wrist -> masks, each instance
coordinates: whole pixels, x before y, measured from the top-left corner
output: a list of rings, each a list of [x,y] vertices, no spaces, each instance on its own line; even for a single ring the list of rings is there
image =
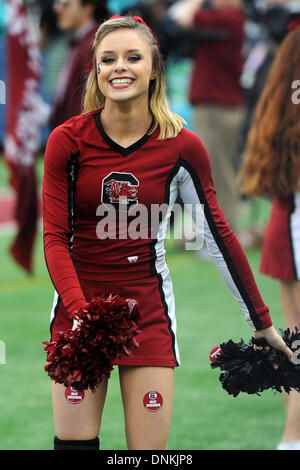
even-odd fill
[[[254,331],[254,337],[260,338],[260,337],[268,335],[270,333],[274,333],[272,332],[276,331],[273,325],[270,326],[263,329],[257,330]]]

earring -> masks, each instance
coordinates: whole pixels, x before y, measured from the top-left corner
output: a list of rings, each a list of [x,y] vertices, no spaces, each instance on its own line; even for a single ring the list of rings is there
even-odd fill
[[[99,74],[101,71],[101,64],[98,64],[97,67],[97,73]]]

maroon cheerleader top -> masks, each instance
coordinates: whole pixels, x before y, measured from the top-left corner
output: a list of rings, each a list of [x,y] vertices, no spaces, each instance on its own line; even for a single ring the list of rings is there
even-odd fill
[[[276,198],[273,203],[269,220],[265,229],[260,270],[262,274],[266,274],[273,278],[281,280],[299,280],[300,276],[300,193],[295,193],[290,196],[285,198]]]

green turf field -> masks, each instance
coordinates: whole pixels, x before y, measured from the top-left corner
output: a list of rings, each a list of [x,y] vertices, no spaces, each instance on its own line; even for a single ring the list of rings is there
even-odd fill
[[[281,395],[266,391],[261,397],[244,395],[233,398],[222,389],[218,379],[219,371],[210,369],[208,354],[213,346],[231,337],[236,341],[243,337],[246,341],[250,338],[251,332],[238,306],[212,262],[199,262],[192,252],[184,252],[177,250],[173,242],[167,242],[168,260],[173,280],[177,307],[178,337],[181,354],[182,365],[176,369],[176,381],[173,419],[169,442],[169,449],[270,449],[274,449],[279,441],[284,423],[284,413]],[[0,236],[1,267],[0,272],[0,340],[6,344],[6,364],[0,364],[0,450],[22,449],[52,449],[53,430],[50,387],[49,381],[43,369],[45,358],[42,341],[48,339],[48,326],[53,297],[53,289],[44,262],[41,233],[39,233],[34,256],[35,276],[29,277],[13,263],[8,254],[8,248],[12,236]],[[116,368],[112,375],[100,435],[103,449],[126,449],[123,425],[123,416]],[[284,327],[279,303],[277,283],[258,274],[260,252],[250,250],[247,254],[265,302],[269,305],[276,328]],[[0,184],[5,180],[1,175]]]

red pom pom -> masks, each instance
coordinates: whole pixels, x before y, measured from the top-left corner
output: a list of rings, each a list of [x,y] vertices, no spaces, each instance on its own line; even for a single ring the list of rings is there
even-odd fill
[[[71,318],[81,322],[76,329],[63,332],[59,332],[57,340],[50,342],[42,342],[47,346],[43,349],[48,352],[47,363],[44,368],[53,381],[82,390],[90,388],[94,390],[104,377],[109,378],[113,367],[112,362],[123,353],[131,356],[133,347],[139,347],[135,337],[140,331],[136,323],[140,317],[138,312],[136,300],[130,299],[125,299],[117,295],[111,295],[107,297],[102,296],[93,299],[83,308],[71,315]]]

